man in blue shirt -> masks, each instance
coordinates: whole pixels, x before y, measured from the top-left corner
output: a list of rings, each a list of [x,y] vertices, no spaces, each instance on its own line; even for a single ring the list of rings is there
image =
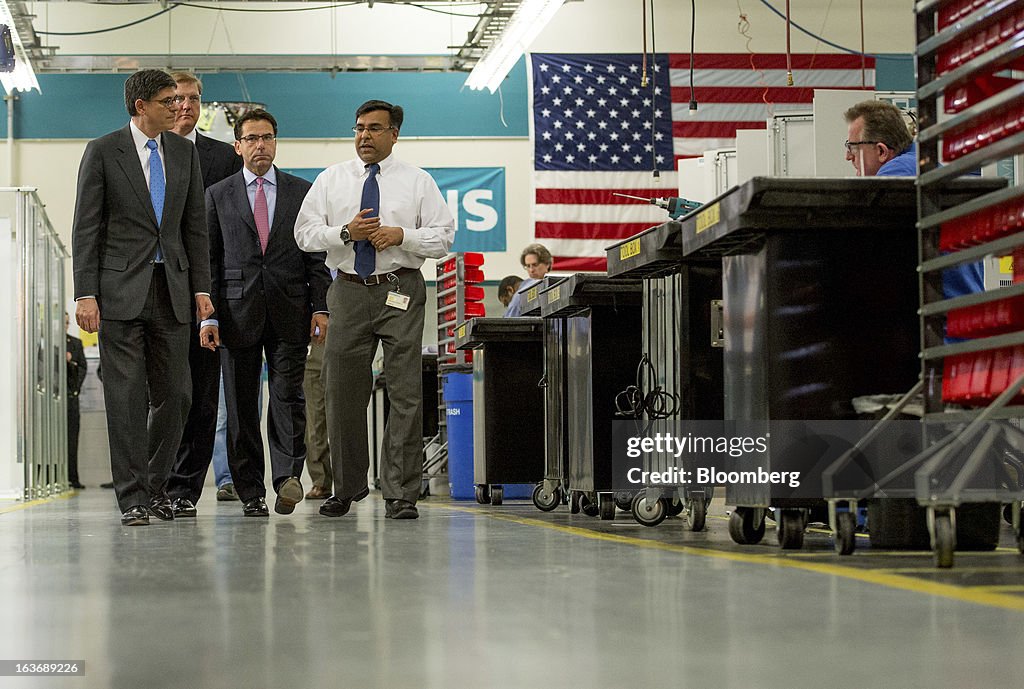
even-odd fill
[[[845,143],[846,157],[853,164],[858,176],[917,176],[917,164],[916,145],[900,110],[887,101],[868,100],[852,106],[844,114],[848,127],[848,135]],[[978,262],[961,265],[942,272],[943,296],[949,298],[984,291],[984,277],[982,264]]]

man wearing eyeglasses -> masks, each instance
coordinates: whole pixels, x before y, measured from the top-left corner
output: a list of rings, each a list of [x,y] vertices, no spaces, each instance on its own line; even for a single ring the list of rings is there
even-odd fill
[[[196,509],[213,455],[218,412],[220,370],[219,355],[200,346],[199,335],[199,321],[193,325],[189,356],[192,402],[177,452],[175,464],[168,483],[168,491],[175,517],[196,517]],[[229,144],[203,135],[195,129],[201,110],[202,82],[193,74],[186,72],[175,72],[171,74],[176,83],[176,96],[182,100],[177,110],[172,131],[192,142],[197,150],[205,189],[239,171],[242,166],[242,159]],[[217,470],[218,475],[227,474],[219,480],[231,481],[225,459],[220,459],[224,466]]]
[[[421,352],[426,294],[421,268],[425,258],[441,258],[449,251],[455,235],[454,221],[435,182],[427,173],[392,156],[404,118],[402,107],[373,99],[357,108],[354,132],[357,158],[329,167],[317,177],[301,208],[295,227],[295,239],[304,251],[327,251],[327,265],[339,272],[327,295],[332,322],[325,349],[323,381],[326,392],[327,425],[334,476],[333,494],[320,508],[321,515],[338,518],[349,512],[352,503],[368,496],[367,476],[369,465],[366,412],[372,385],[371,364],[379,343],[383,345],[386,386],[391,406],[383,440],[380,464],[381,490],[386,503],[385,518],[416,519],[422,469],[422,395]]]
[[[916,146],[900,110],[890,103],[883,101],[869,100],[857,104],[846,111],[844,115],[848,126],[848,135],[845,143],[846,159],[851,162],[858,176],[917,176]]]
[[[859,176],[917,176],[917,162],[916,145],[900,110],[890,103],[883,101],[869,100],[856,104],[843,114],[848,125],[848,137],[845,143],[847,160],[851,161]],[[946,299],[984,291],[984,275],[982,262],[957,265],[942,272],[943,295]]]
[[[257,109],[242,115],[234,124],[235,150],[244,162],[243,170],[214,185],[206,192],[214,316],[201,325],[200,340],[211,351],[223,344],[222,366],[227,417],[227,455],[231,474],[246,517],[269,517],[265,496],[265,463],[259,413],[259,390],[264,355],[267,361],[269,390],[268,435],[276,513],[290,514],[305,495],[299,480],[306,459],[304,373],[307,350],[311,340],[322,342],[328,330],[326,296],[331,280],[322,253],[306,253],[298,248],[293,231],[297,214],[311,183],[275,168],[278,123],[268,111]]]
[[[141,70],[125,82],[125,103],[131,119],[128,126],[88,143],[80,165],[72,235],[76,320],[82,331],[98,332],[113,482],[124,526],[148,525],[150,514],[167,521],[174,517],[165,489],[190,404],[188,352],[193,309],[198,320],[211,314],[209,256],[200,165],[195,147],[170,131],[179,105],[172,76],[159,70]]]

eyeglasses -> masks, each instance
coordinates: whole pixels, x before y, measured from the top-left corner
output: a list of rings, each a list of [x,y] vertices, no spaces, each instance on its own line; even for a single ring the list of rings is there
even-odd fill
[[[201,100],[201,96],[197,95],[191,95],[186,97],[180,96],[175,97],[179,103],[183,103],[186,101],[193,105],[198,105]]]
[[[352,131],[357,135],[368,133],[372,136],[376,136],[385,131],[394,128],[393,126],[385,127],[377,124],[368,126],[358,125],[352,127]]]
[[[879,141],[864,141],[852,142],[848,140],[843,143],[847,152],[853,154],[853,147],[864,145],[870,145],[883,143]]]
[[[250,145],[255,145],[259,142],[263,142],[265,144],[269,144],[276,139],[276,135],[272,133],[268,134],[260,135],[248,135],[242,137],[238,140]]]
[[[181,96],[175,96],[157,100],[150,99],[149,102],[158,103],[169,109],[173,109],[179,106],[184,102],[185,98]]]

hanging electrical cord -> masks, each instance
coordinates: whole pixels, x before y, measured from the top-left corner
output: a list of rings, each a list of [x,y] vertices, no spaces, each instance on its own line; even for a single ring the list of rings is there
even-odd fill
[[[664,391],[657,383],[658,378],[657,371],[646,353],[639,362],[636,373],[636,384],[627,387],[615,397],[616,416],[629,419],[641,419],[645,414],[650,422],[666,419],[675,415],[678,411],[679,399],[677,395]],[[650,391],[645,393],[645,383],[651,386]]]
[[[786,50],[787,72],[787,86],[793,86],[794,84],[792,71],[791,40],[790,31],[791,27],[790,8],[790,0],[786,0]]]
[[[859,6],[860,12],[860,32],[861,66],[862,88],[866,88],[866,57],[864,51],[865,47],[864,28],[864,13],[863,0],[860,0]]]
[[[80,36],[100,34],[119,30],[131,27],[153,19],[176,9],[179,5],[175,4],[146,17],[121,25],[96,30],[77,32],[63,32],[35,31],[36,35],[55,36]]]
[[[647,9],[646,0],[641,0],[642,10],[642,48],[643,46],[642,59],[641,88],[646,88],[648,83],[647,80]]]
[[[737,30],[739,34],[745,38],[745,48],[748,53],[749,61],[751,70],[759,75],[758,80],[758,86],[762,87],[762,91],[761,98],[766,107],[767,115],[771,116],[773,112],[774,106],[773,102],[768,99],[769,88],[764,70],[756,66],[754,57],[755,58],[756,53],[749,47],[753,39],[749,32],[750,28],[750,23],[747,16],[743,11],[739,1],[737,0],[737,7],[739,15],[739,21],[737,25]]]
[[[690,49],[689,81],[690,93],[690,99],[688,107],[691,116],[696,114],[698,108],[694,90],[694,65],[695,43],[695,0],[691,0],[691,26]]]
[[[801,32],[808,36],[840,51],[855,55],[865,55],[877,59],[904,59],[902,58],[895,58],[866,53],[840,45],[829,40],[806,29],[796,22],[790,22],[791,26]],[[785,20],[786,20],[785,14],[777,9],[767,0],[758,0],[775,14]]]

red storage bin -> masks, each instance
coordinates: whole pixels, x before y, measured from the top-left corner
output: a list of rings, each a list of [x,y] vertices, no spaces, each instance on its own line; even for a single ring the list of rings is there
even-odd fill
[[[992,302],[951,310],[947,316],[947,336],[959,338],[974,338],[998,335],[1024,329],[1024,297],[1012,297]]]
[[[464,289],[467,303],[482,301],[485,297],[484,287],[467,286]],[[445,306],[455,304],[457,300],[457,292],[452,292],[441,298],[439,306]]]
[[[479,317],[486,316],[484,304],[477,302],[469,302],[465,304],[465,318]],[[439,313],[442,322],[448,322],[453,321],[457,318],[456,310],[453,303],[452,308]]]
[[[997,349],[993,353],[991,374],[989,380],[987,395],[988,399],[993,399],[1003,392],[1009,385],[1011,381],[1012,366],[1013,360],[1013,347]]]
[[[993,350],[972,353],[973,359],[970,375],[970,383],[967,397],[965,402],[969,404],[985,404],[988,400],[990,379],[993,361]]]
[[[478,284],[484,281],[484,272],[478,268],[466,267],[464,273],[464,282],[467,284]]]
[[[942,394],[944,402],[962,403],[967,399],[970,387],[971,373],[973,365],[973,354],[966,354],[947,357],[944,360]]]

